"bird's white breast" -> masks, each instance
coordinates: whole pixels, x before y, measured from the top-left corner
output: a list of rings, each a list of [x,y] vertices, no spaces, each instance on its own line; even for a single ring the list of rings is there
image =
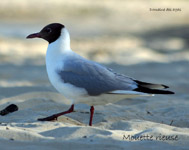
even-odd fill
[[[55,88],[56,90],[69,99],[74,102],[77,101],[78,97],[78,96],[82,96],[87,94],[86,90],[77,87],[68,83],[64,83],[63,79],[58,75],[57,71],[60,70],[64,70],[64,63],[65,61],[69,61],[68,59],[70,56],[75,54],[70,50],[66,51],[62,51],[61,47],[58,46],[58,43],[54,42],[55,43],[51,43],[48,47],[46,55],[46,68],[49,79],[51,83]]]

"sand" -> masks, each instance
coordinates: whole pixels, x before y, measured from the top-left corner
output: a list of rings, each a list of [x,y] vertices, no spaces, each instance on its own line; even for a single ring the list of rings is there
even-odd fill
[[[36,1],[21,1],[22,3],[13,2],[13,5],[9,5],[9,0],[0,3],[0,18],[2,22],[0,25],[0,111],[11,104],[15,104],[19,107],[18,111],[9,114],[5,116],[0,116],[0,150],[39,150],[52,150],[73,149],[82,150],[89,149],[122,150],[129,149],[136,150],[150,149],[157,150],[161,149],[172,150],[187,150],[189,146],[188,142],[189,140],[189,101],[189,86],[188,82],[189,76],[189,51],[188,38],[189,30],[187,17],[189,13],[187,1],[140,1],[127,2],[127,1],[95,1],[92,8],[90,2],[82,1],[58,1],[38,2],[38,6],[34,5]],[[60,22],[65,23],[70,31],[72,39],[71,43],[74,51],[87,58],[98,62],[112,69],[117,72],[122,73],[140,80],[168,85],[176,94],[172,95],[156,95],[152,97],[145,97],[122,100],[114,104],[108,104],[104,106],[96,106],[94,115],[93,126],[88,126],[90,107],[84,104],[79,104],[75,106],[75,112],[58,118],[58,120],[53,122],[43,122],[37,121],[38,118],[45,117],[66,110],[70,107],[70,101],[60,94],[53,88],[48,79],[45,67],[45,51],[47,47],[47,42],[38,39],[32,40],[26,40],[25,37],[29,34],[37,31],[50,22]],[[182,12],[149,12],[149,8],[157,6],[160,7],[182,8]],[[54,10],[49,18],[48,13],[42,14],[43,11],[47,12],[46,7],[51,11]],[[36,8],[35,13],[31,8]]]
[[[1,122],[0,127],[0,144],[2,149],[49,149],[60,149],[64,148],[69,149],[93,149],[159,149],[160,147],[166,149],[187,149],[189,135],[188,122],[186,118],[189,112],[187,108],[187,103],[182,99],[178,100],[173,97],[172,98],[165,96],[159,96],[151,98],[133,99],[121,101],[117,104],[109,104],[105,106],[95,106],[96,110],[94,116],[94,123],[93,127],[88,127],[89,111],[89,107],[86,105],[76,105],[76,112],[59,118],[58,121],[52,122],[41,122],[37,121],[37,118],[43,117],[69,108],[69,102],[59,95],[51,92],[29,92],[29,93],[17,95],[9,98],[5,98],[0,101],[1,109],[11,103],[18,105],[19,111],[0,118]],[[57,99],[61,99],[64,104],[57,101]]]

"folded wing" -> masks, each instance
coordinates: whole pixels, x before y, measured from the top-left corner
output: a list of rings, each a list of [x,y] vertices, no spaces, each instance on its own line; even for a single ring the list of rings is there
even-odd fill
[[[63,81],[64,83],[68,83],[73,85],[77,87],[83,88],[87,91],[90,96],[95,96],[103,94],[123,94],[131,93],[131,91],[139,93],[160,94],[173,94],[173,92],[161,90],[157,90],[164,88],[169,88],[168,87],[164,85],[147,83],[136,80],[135,80],[124,75],[113,72],[112,70],[105,67],[95,62],[87,60],[81,57],[73,58],[73,57],[64,62],[64,67],[61,71],[61,69],[57,70],[57,72],[60,77]]]

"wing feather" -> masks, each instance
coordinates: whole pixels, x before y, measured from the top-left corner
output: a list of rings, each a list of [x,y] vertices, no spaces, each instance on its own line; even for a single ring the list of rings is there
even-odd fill
[[[66,83],[69,83],[78,87],[86,89],[89,95],[94,96],[95,96],[112,91],[119,90],[126,90],[130,91],[136,88],[136,82],[134,82],[131,78],[124,76],[126,77],[122,78],[124,77],[115,73],[111,70],[95,62],[79,58],[81,59],[69,59],[69,61],[66,61],[64,65],[64,69],[60,70],[56,70],[62,80]]]

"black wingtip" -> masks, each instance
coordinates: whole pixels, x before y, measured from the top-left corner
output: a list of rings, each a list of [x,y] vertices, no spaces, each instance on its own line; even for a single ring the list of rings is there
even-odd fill
[[[162,84],[156,84],[152,83],[144,82],[138,80],[134,80],[139,86],[151,89],[165,89],[170,88],[166,85]]]
[[[169,91],[168,95],[169,94],[175,94],[175,92]]]
[[[176,94],[174,92],[166,90],[165,90],[151,89],[143,87],[139,87],[133,90],[136,91],[150,94]]]
[[[164,93],[162,93],[162,94],[176,94],[173,92],[172,91],[164,91],[164,90],[162,90]],[[159,94],[161,94],[160,92]],[[158,93],[157,93],[158,94]]]
[[[166,85],[164,85],[162,84],[162,86],[166,89],[170,87]]]

